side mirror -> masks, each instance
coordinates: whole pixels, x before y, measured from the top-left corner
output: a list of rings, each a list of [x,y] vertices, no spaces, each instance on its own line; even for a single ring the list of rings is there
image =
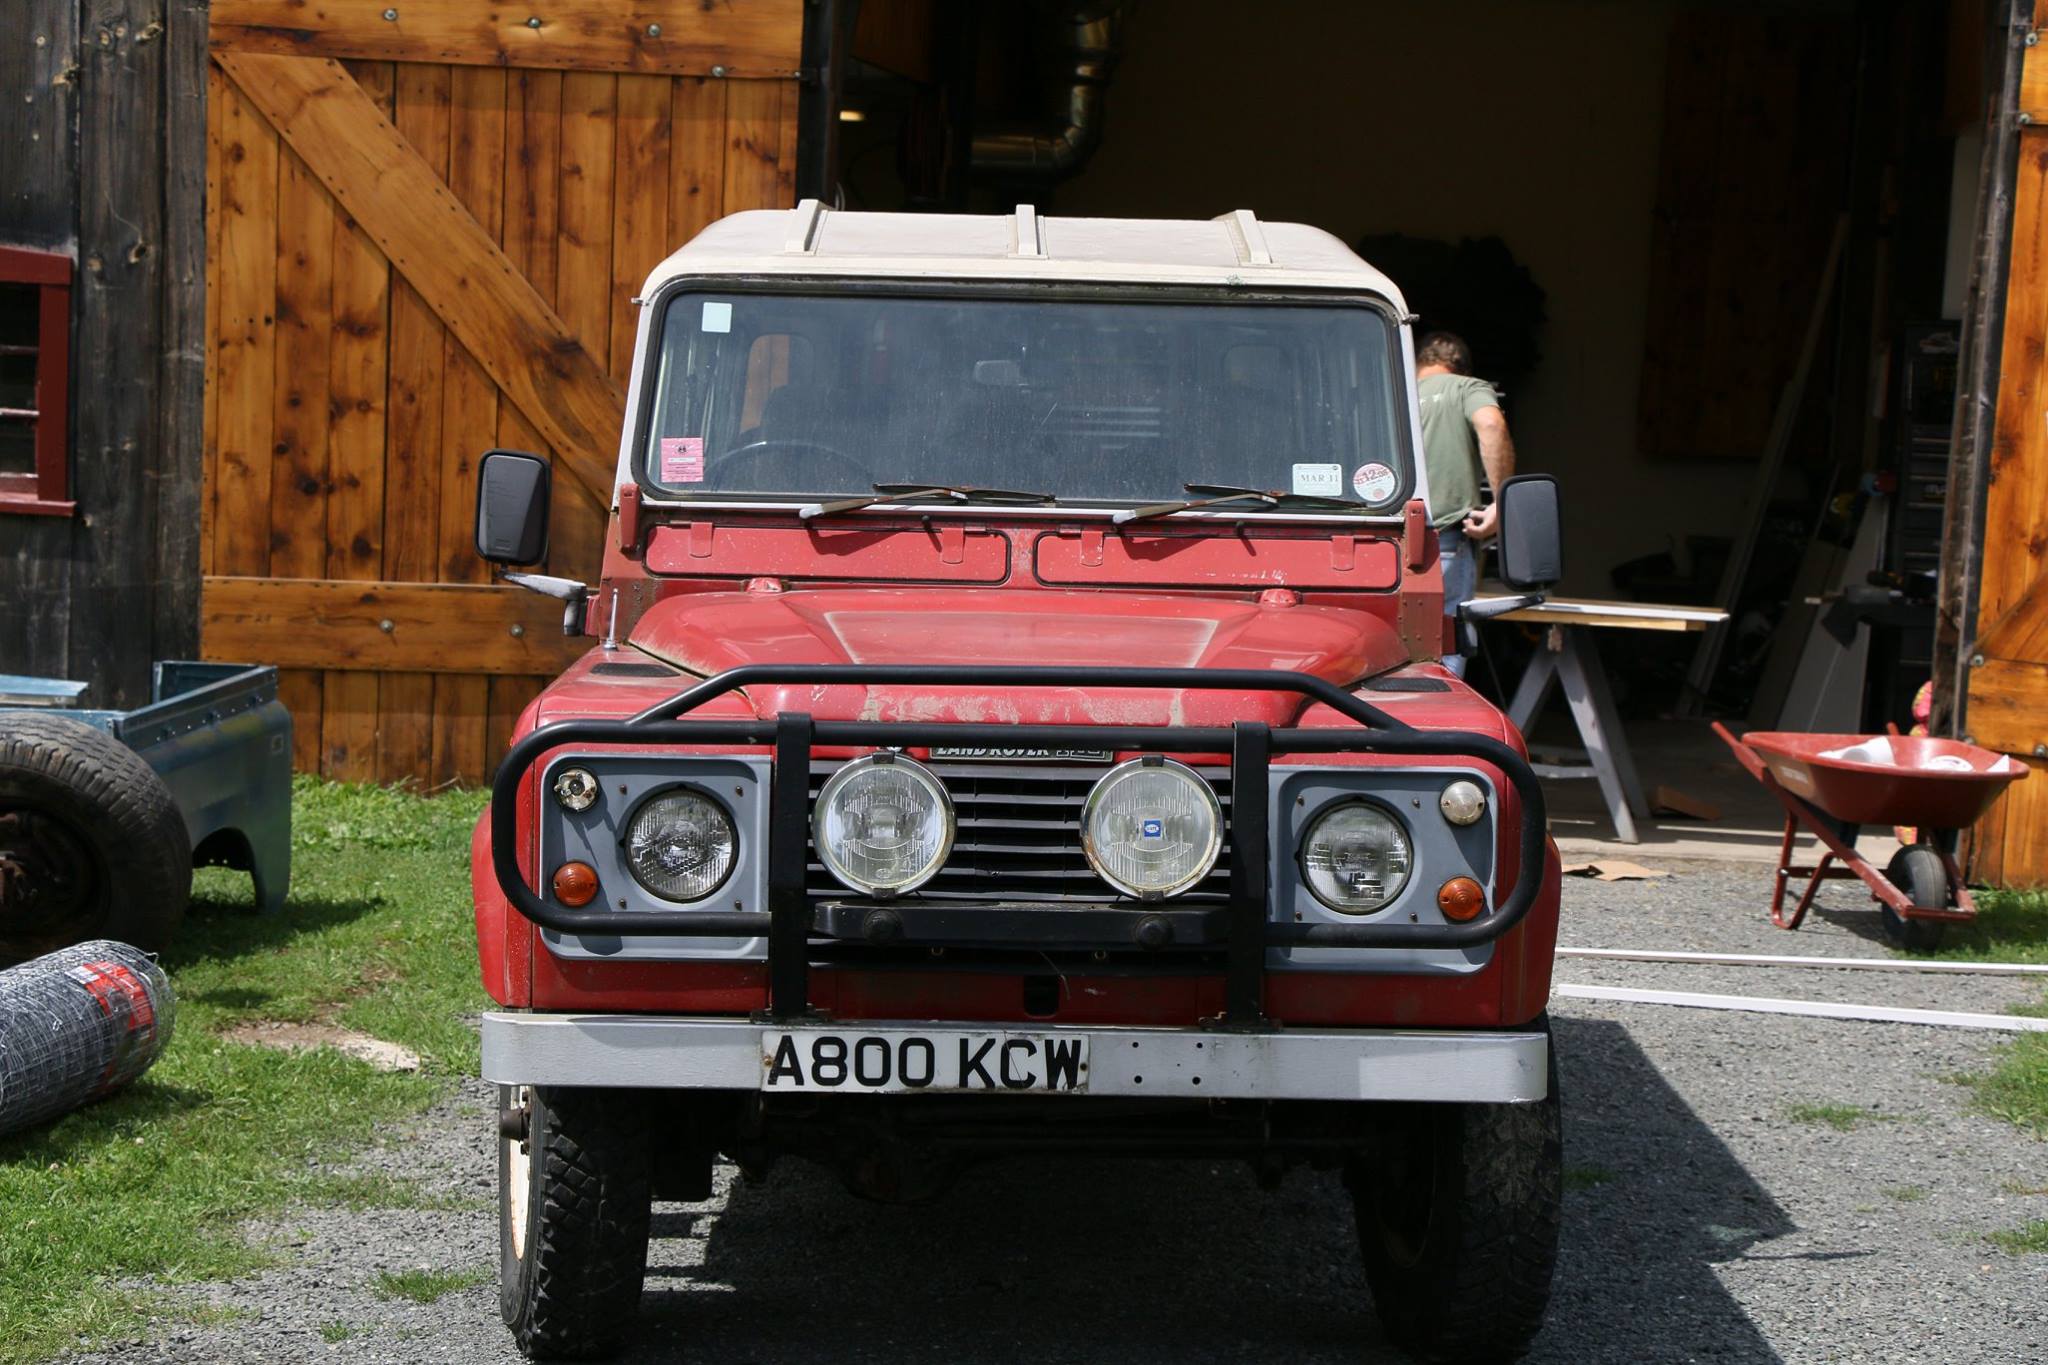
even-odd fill
[[[1521,591],[1547,589],[1562,578],[1561,511],[1556,479],[1544,474],[1524,474],[1507,479],[1497,491],[1499,528],[1497,548],[1500,579],[1511,589]]]
[[[552,473],[547,461],[532,454],[494,449],[483,456],[479,468],[475,529],[476,551],[482,559],[499,564],[532,565],[547,557]]]

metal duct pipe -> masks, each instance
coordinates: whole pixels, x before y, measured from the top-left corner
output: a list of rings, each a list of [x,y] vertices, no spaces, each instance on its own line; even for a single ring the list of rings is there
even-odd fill
[[[977,134],[971,142],[971,167],[975,173],[1020,178],[1061,179],[1080,170],[1101,140],[1105,90],[1120,54],[1127,0],[1071,0],[1057,9],[1051,21],[1060,31],[1059,45],[1066,56],[1061,77],[1052,90],[1046,124]]]

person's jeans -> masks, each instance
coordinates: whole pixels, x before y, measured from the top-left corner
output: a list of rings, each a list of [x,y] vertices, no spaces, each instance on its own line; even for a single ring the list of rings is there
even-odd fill
[[[1453,527],[1438,530],[1441,566],[1444,590],[1444,613],[1455,620],[1459,608],[1476,594],[1478,569],[1476,549],[1461,529]],[[1466,666],[1467,630],[1461,622],[1454,625],[1454,638],[1458,643],[1458,651],[1441,657],[1443,665],[1456,676],[1463,677]]]

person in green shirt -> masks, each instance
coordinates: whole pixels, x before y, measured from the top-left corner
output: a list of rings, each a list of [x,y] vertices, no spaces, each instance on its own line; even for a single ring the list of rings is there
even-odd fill
[[[1444,585],[1444,612],[1451,617],[1477,592],[1477,546],[1497,534],[1497,505],[1481,499],[1482,480],[1496,490],[1515,472],[1515,451],[1493,386],[1471,375],[1472,357],[1466,343],[1455,334],[1439,331],[1424,336],[1417,350],[1417,389],[1432,522],[1438,534]],[[1465,671],[1464,627],[1455,627],[1460,649],[1442,658],[1445,667],[1461,678]]]

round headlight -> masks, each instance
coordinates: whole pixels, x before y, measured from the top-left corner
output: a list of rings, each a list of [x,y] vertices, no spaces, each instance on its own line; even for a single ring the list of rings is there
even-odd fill
[[[813,840],[824,866],[844,885],[869,895],[886,896],[909,891],[925,883],[942,868],[954,838],[954,807],[942,783],[925,767],[896,753],[878,753],[854,760],[834,773],[821,791],[813,818]]]
[[[737,837],[729,817],[719,803],[696,791],[677,787],[643,802],[630,821],[623,844],[628,868],[641,886],[657,897],[674,902],[694,902],[709,896],[725,882],[736,861]]]
[[[1116,766],[1096,784],[1086,801],[1082,821],[1084,851],[1091,866],[1111,887],[1142,900],[1157,900],[1180,894],[1207,876],[1221,851],[1221,806],[1210,784],[1185,765],[1166,759],[1138,759]]]
[[[1301,849],[1303,875],[1316,898],[1334,911],[1357,914],[1375,912],[1393,901],[1405,886],[1413,862],[1408,834],[1395,817],[1381,807],[1362,801],[1344,801],[1325,808],[1311,823]]]

